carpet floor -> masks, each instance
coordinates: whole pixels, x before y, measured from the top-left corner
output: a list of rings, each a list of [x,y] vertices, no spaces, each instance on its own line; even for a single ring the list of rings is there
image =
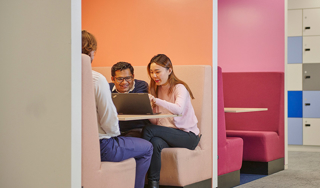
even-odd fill
[[[237,186],[237,188],[320,188],[320,152],[306,152],[288,151],[288,169],[278,172],[268,176]]]

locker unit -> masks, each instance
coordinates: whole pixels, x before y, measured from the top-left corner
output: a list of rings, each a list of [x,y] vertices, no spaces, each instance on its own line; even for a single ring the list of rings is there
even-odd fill
[[[315,63],[317,64],[311,63],[313,64],[303,64],[302,67],[303,71],[302,72],[302,78],[303,90],[313,91],[316,90],[320,90],[320,63]]]
[[[320,24],[317,22],[319,22],[320,14],[320,9],[304,9],[303,12],[303,35],[305,36],[320,35]]]
[[[302,108],[303,113],[303,117],[306,118],[320,118],[320,91],[303,91],[303,110]]]
[[[288,47],[287,51],[288,61],[289,64],[294,64],[299,63],[301,64],[303,60],[302,55],[302,50],[303,38],[298,36],[299,37],[288,37]]]
[[[320,131],[320,119],[318,118],[303,118],[303,145],[320,145],[320,139],[319,135]]]
[[[302,107],[302,91],[288,91],[288,117],[298,117],[302,118],[303,113],[302,112],[303,108]]]
[[[320,46],[319,48],[320,40],[320,36],[306,36],[308,37],[303,37],[303,63],[320,63]]]
[[[297,145],[302,145],[303,143],[303,127],[302,122],[303,124],[303,119],[301,118],[288,118],[288,144]]]
[[[299,64],[287,64],[286,67],[286,74],[285,74],[287,82],[286,85],[287,90],[296,91],[301,91],[302,89],[302,65],[301,63]]]
[[[289,10],[288,13],[288,36],[302,36],[302,10]]]
[[[288,0],[288,15],[287,34],[288,32],[287,49],[286,79],[287,103],[287,109],[288,115],[287,119],[288,127],[288,143],[295,145],[305,145],[320,146],[320,117],[320,21],[320,0],[310,0],[306,1],[296,0]]]
[[[300,0],[289,0],[288,3],[288,9],[300,9],[313,8],[320,7],[320,1],[318,0],[302,0],[304,1]]]

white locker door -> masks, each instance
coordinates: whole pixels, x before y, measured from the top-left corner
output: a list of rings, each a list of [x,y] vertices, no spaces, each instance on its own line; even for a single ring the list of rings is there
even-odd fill
[[[302,10],[288,10],[288,36],[302,36]]]
[[[320,119],[318,118],[303,118],[303,145],[320,145],[320,135],[319,137],[320,129]]]
[[[320,63],[320,36],[309,36],[307,37],[303,37],[303,63]]]
[[[309,36],[316,35],[320,35],[320,21],[319,23],[320,17],[320,8],[316,9],[304,9],[303,12],[303,36]]]
[[[302,64],[287,64],[286,67],[286,75],[285,73],[286,80],[286,84],[287,90],[296,91],[301,91],[302,89]]]

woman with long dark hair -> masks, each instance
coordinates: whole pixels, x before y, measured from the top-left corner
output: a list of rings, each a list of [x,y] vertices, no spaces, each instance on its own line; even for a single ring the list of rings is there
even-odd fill
[[[150,78],[149,97],[153,107],[154,112],[168,113],[180,115],[176,117],[172,117],[155,119],[149,119],[153,125],[144,126],[143,134],[143,138],[149,141],[153,144],[153,153],[148,174],[148,186],[151,188],[158,188],[159,186],[161,163],[161,152],[163,148],[176,147],[194,150],[198,144],[200,139],[199,134],[199,130],[197,126],[198,121],[195,114],[191,101],[194,97],[190,89],[186,83],[179,79],[177,77],[174,73],[171,61],[165,54],[158,54],[152,58],[147,67]]]

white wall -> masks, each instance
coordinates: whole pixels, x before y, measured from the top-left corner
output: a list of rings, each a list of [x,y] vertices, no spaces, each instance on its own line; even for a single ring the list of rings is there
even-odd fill
[[[10,1],[0,1],[0,21],[1,27],[0,44],[0,95],[0,187],[7,188],[54,188],[81,187],[81,181],[81,91],[81,69],[80,65],[81,43],[81,1],[71,0],[67,1],[41,0],[28,1],[24,0],[18,0]]]
[[[212,187],[218,187],[218,135],[217,133],[218,131],[217,123],[218,125],[217,112],[217,107],[218,109],[217,103],[218,99],[217,96],[217,92],[218,82],[217,77],[218,55],[218,0],[214,0],[213,2],[212,13],[212,21],[213,19],[212,26],[212,76],[212,85],[213,83],[212,89],[213,87],[212,96],[213,100],[212,109],[213,115],[212,113],[213,128],[212,137],[213,135],[212,145],[213,149],[212,158],[213,162],[211,163],[213,164],[212,171]]]

